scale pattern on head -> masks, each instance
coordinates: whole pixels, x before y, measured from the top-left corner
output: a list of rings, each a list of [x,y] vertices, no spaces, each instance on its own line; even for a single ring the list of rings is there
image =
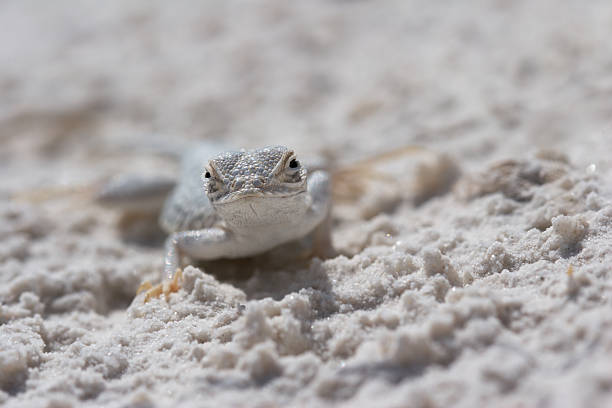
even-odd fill
[[[297,160],[293,151],[283,146],[272,146],[254,150],[232,151],[223,153],[210,160],[203,176],[206,184],[206,190],[211,202],[223,202],[249,196],[256,196],[275,195],[280,196],[294,194],[305,190],[306,171]]]

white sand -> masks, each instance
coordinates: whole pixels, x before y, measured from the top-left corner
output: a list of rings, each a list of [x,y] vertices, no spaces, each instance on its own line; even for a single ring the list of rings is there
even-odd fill
[[[0,4],[0,144],[0,405],[8,407],[155,407],[229,406],[548,407],[612,407],[612,40],[612,4],[608,1],[315,1],[289,5],[284,1],[132,2],[66,1],[41,2],[14,0]],[[178,149],[202,137],[244,147],[283,143],[306,155],[322,153],[345,165],[373,154],[416,143],[450,158],[405,157],[396,184],[377,185],[375,172],[358,175],[368,187],[362,198],[335,208],[334,243],[344,255],[329,260],[279,265],[235,263],[185,270],[184,289],[170,297],[145,303],[133,294],[142,280],[159,278],[162,249],[121,241],[117,213],[92,204],[89,189],[114,174],[131,172],[173,174],[173,163],[149,153],[171,143]],[[449,190],[442,181],[456,177],[458,182]]]

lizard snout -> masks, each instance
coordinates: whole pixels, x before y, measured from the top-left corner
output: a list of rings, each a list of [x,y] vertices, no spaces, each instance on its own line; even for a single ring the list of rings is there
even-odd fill
[[[243,177],[234,179],[231,184],[231,189],[234,191],[244,191],[254,189],[258,189],[262,188],[265,184],[264,178],[260,177]]]

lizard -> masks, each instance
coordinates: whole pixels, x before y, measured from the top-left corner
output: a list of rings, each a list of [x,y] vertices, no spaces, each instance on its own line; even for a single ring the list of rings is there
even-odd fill
[[[126,209],[156,207],[163,201],[159,224],[168,235],[165,244],[164,278],[162,284],[155,286],[145,283],[142,289],[147,290],[146,302],[152,297],[178,290],[182,274],[181,259],[184,254],[194,260],[234,259],[257,255],[289,242],[316,238],[315,245],[330,246],[328,223],[331,205],[330,180],[329,173],[321,169],[311,172],[299,161],[294,151],[284,146],[272,146],[251,150],[231,150],[212,155],[217,146],[204,144],[187,152],[182,158],[180,175],[175,186],[166,180],[123,179],[108,185],[99,192],[96,199],[99,203]],[[165,201],[159,199],[170,192]]]

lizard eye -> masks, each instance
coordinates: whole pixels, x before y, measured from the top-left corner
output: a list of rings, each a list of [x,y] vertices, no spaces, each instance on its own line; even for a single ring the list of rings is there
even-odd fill
[[[211,176],[210,172],[208,171],[206,171],[204,175],[205,178],[210,178]]]
[[[302,176],[301,165],[299,161],[293,156],[285,165],[285,182],[292,183],[298,183],[302,181]]]

